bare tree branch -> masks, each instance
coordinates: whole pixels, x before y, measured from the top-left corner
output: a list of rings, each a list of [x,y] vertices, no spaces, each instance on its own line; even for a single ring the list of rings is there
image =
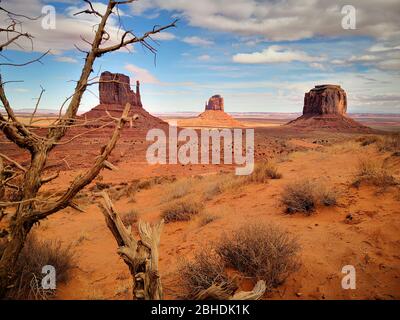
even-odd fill
[[[42,96],[45,91],[45,90],[41,85],[40,88],[41,86],[41,91],[38,98],[36,103],[35,106],[35,107],[30,119],[29,124],[32,124],[33,119],[36,113],[41,100]]]
[[[130,31],[126,31],[123,35],[119,44],[118,44],[104,48],[99,48],[97,51],[97,55],[100,56],[105,53],[114,51],[118,50],[123,47],[126,47],[127,45],[139,42],[145,45],[150,51],[154,52],[156,50],[148,44],[145,40],[152,35],[160,32],[169,28],[176,27],[176,23],[178,22],[178,19],[168,25],[156,28],[155,28],[151,31],[146,32],[143,36],[139,37],[137,37]],[[125,38],[131,34],[132,38],[128,39]]]
[[[72,183],[67,191],[53,204],[43,209],[38,212],[33,213],[32,218],[36,220],[42,219],[70,205],[70,203],[78,192],[91,182],[105,166],[105,162],[111,153],[115,146],[119,137],[120,133],[124,126],[129,120],[128,115],[131,107],[129,103],[127,103],[124,110],[122,115],[118,122],[111,138],[107,144],[103,149],[101,155],[97,158],[95,163],[86,173],[81,176],[78,176]]]
[[[28,169],[26,169],[16,161],[10,158],[4,154],[2,153],[0,153],[0,157],[12,163],[18,168],[24,172],[28,171],[26,170]]]

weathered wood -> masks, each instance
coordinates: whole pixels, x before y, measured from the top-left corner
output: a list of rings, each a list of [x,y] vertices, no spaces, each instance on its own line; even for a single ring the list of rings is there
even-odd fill
[[[257,300],[262,297],[266,290],[266,284],[264,280],[261,280],[257,282],[252,291],[241,291],[234,294],[233,296],[226,292],[224,288],[224,284],[217,285],[215,284],[197,294],[194,300]]]
[[[159,254],[158,250],[161,232],[164,224],[164,219],[154,225],[141,221],[138,224],[139,240],[136,240],[132,234],[131,227],[126,228],[107,193],[103,190],[102,195],[104,200],[102,210],[108,227],[112,233],[119,247],[117,251],[127,265],[133,278],[133,296],[139,300],[159,300],[163,299],[163,294],[161,280],[158,267]]]

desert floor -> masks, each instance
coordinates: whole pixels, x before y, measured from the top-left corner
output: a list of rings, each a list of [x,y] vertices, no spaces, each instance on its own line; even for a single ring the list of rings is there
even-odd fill
[[[262,183],[246,183],[210,197],[204,197],[211,186],[228,179],[238,179],[231,176],[232,167],[208,166],[155,165],[151,167],[144,162],[123,158],[118,163],[119,171],[104,171],[90,187],[83,191],[77,202],[86,211],[82,213],[69,208],[55,214],[34,229],[41,237],[48,239],[60,239],[64,245],[73,245],[75,252],[75,264],[68,282],[59,286],[57,292],[57,299],[131,299],[131,281],[128,269],[117,253],[117,245],[105,223],[103,215],[98,206],[101,200],[96,184],[106,186],[120,214],[134,210],[138,212],[140,219],[152,222],[158,221],[162,210],[170,201],[178,201],[170,197],[178,187],[181,191],[178,200],[196,201],[204,203],[204,211],[190,221],[167,223],[162,234],[160,249],[160,270],[166,298],[173,299],[181,295],[177,268],[182,258],[191,258],[196,251],[219,239],[222,233],[229,233],[245,224],[273,223],[290,232],[300,243],[301,268],[287,279],[285,283],[266,295],[264,299],[400,299],[400,192],[398,187],[381,188],[363,184],[358,188],[352,186],[360,159],[365,158],[375,161],[384,161],[396,177],[400,178],[400,158],[388,152],[380,152],[374,143],[364,146],[358,141],[359,135],[346,135],[326,133],[309,133],[302,135],[280,131],[272,133],[268,131],[256,131],[256,153],[260,162],[265,154],[275,162],[283,178]],[[300,213],[287,216],[279,200],[285,185],[301,179],[309,179],[325,185],[339,192],[338,205],[331,207],[318,207],[314,215],[306,216]],[[342,267],[346,265],[354,265],[357,272],[357,290],[342,290]],[[74,170],[64,170],[58,179],[47,186],[47,192],[52,193],[66,188],[68,182],[80,171]],[[280,152],[274,153],[267,149],[274,145],[267,142],[278,140],[272,135],[279,136]],[[143,182],[142,187],[130,193],[128,186],[138,180]],[[201,223],[206,215],[213,215],[213,221],[206,224]],[[249,282],[242,278],[243,287]]]

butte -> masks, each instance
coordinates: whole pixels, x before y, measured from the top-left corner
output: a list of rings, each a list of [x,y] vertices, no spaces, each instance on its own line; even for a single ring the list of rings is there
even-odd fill
[[[372,129],[361,124],[350,118],[347,114],[347,93],[338,85],[324,84],[326,85],[317,85],[307,93],[305,94],[303,112],[302,116],[289,122],[286,126],[294,127],[300,129],[308,129],[312,130],[319,129],[330,129],[336,131],[370,132]]]
[[[188,127],[204,127],[227,128],[235,127],[238,128],[243,127],[243,124],[236,120],[231,116],[224,111],[224,98],[220,95],[213,95],[205,104],[205,110],[199,115],[195,118],[189,119],[184,119],[179,121],[179,126]]]

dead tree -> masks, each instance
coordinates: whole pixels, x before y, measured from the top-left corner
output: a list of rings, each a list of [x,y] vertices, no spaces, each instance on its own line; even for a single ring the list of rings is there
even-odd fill
[[[63,116],[61,113],[55,124],[49,127],[45,136],[38,135],[31,127],[20,122],[17,118],[6,94],[5,86],[8,82],[3,81],[0,73],[0,99],[5,110],[5,114],[0,113],[0,129],[8,140],[30,153],[30,165],[25,167],[8,158],[2,157],[2,179],[0,189],[0,207],[2,211],[2,217],[6,212],[9,223],[0,233],[6,242],[4,251],[0,259],[0,299],[4,297],[11,282],[10,276],[27,237],[32,227],[41,220],[69,206],[74,207],[73,200],[77,193],[90,183],[107,164],[107,159],[115,146],[121,131],[128,119],[129,103],[125,108],[121,118],[116,120],[115,129],[108,143],[101,149],[101,153],[96,159],[92,167],[74,180],[62,195],[52,200],[42,198],[39,191],[43,185],[56,178],[56,176],[46,177],[44,171],[49,154],[65,135],[68,129],[76,124],[76,118],[83,94],[90,84],[90,77],[96,58],[110,52],[116,51],[131,44],[139,43],[155,54],[156,50],[148,41],[152,35],[175,26],[176,21],[166,26],[156,27],[140,36],[136,36],[132,31],[124,31],[119,42],[113,46],[105,44],[110,38],[106,29],[107,23],[111,15],[118,14],[118,7],[123,4],[131,3],[136,0],[109,0],[104,13],[96,12],[89,0],[84,0],[88,5],[88,9],[76,14],[88,14],[96,16],[100,21],[96,26],[93,40],[88,51],[82,51],[87,55],[73,93],[65,103],[66,107]],[[34,19],[12,12],[0,6],[0,11],[5,12],[8,17],[7,21],[8,25],[0,28],[0,33],[5,34],[7,40],[0,45],[0,52],[4,52],[12,44],[16,45],[23,40],[33,41],[33,37],[28,33],[20,32],[24,19]],[[19,183],[17,187],[19,191],[19,201],[6,201],[4,194],[15,180]],[[45,52],[35,59],[17,64],[13,63],[0,63],[0,67],[4,66],[23,67],[35,62],[39,62],[49,52]],[[14,179],[3,178],[5,167],[4,162],[11,162]]]
[[[107,193],[103,192],[102,194],[104,202],[102,209],[108,227],[112,233],[119,247],[117,252],[128,266],[133,279],[133,297],[139,300],[159,300],[163,299],[162,286],[158,266],[158,259],[159,255],[158,250],[161,232],[164,224],[164,220],[153,226],[148,223],[141,221],[138,224],[139,235],[140,239],[136,240],[132,233],[131,227],[126,227],[123,223],[119,215],[115,209]]]

